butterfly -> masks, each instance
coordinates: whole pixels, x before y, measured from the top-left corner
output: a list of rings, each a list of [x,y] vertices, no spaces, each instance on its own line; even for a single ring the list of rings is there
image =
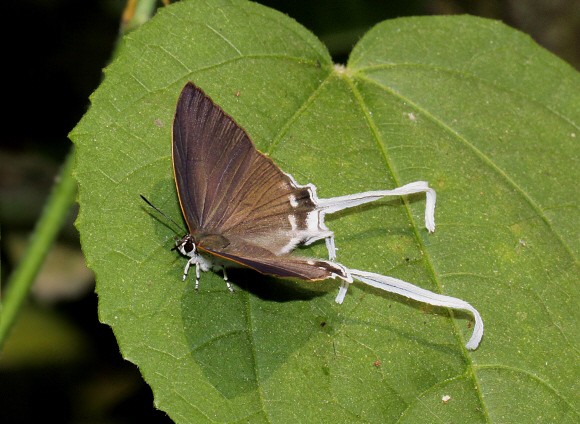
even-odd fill
[[[268,157],[256,149],[247,132],[195,84],[188,82],[182,90],[177,103],[172,130],[172,157],[174,174],[180,206],[189,232],[176,242],[176,249],[188,259],[183,275],[184,282],[191,266],[195,266],[196,274],[195,290],[198,290],[201,271],[221,271],[228,287],[233,292],[226,273],[228,267],[246,267],[271,276],[314,281],[334,278],[342,281],[336,301],[342,304],[348,286],[354,278],[373,286],[432,304],[469,310],[476,318],[476,329],[483,331],[483,324],[476,310],[464,301],[428,291],[394,278],[348,268],[334,261],[336,254],[333,232],[324,223],[325,215],[386,197],[426,192],[425,224],[429,232],[435,231],[434,213],[436,194],[425,181],[417,181],[392,190],[371,191],[325,199],[318,198],[314,184],[299,185],[292,176],[284,172]],[[287,254],[299,245],[308,245],[324,238],[330,260],[292,256]]]

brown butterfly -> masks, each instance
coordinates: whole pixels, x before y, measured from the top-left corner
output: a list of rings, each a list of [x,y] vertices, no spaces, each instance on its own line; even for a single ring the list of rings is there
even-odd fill
[[[430,232],[434,231],[435,192],[422,180],[391,190],[372,191],[326,199],[319,199],[314,184],[298,185],[292,176],[279,169],[272,160],[256,149],[246,131],[209,98],[199,87],[190,82],[184,86],[178,101],[173,124],[173,142],[172,153],[174,173],[180,205],[190,233],[176,242],[176,249],[189,259],[183,274],[184,281],[192,264],[196,269],[196,290],[198,289],[201,271],[222,271],[228,288],[233,291],[227,279],[225,267],[240,266],[247,267],[268,275],[314,281],[338,277],[342,282],[336,301],[342,304],[348,286],[354,278],[372,286],[432,304],[468,310],[477,318],[474,333],[467,348],[476,348],[483,332],[483,324],[477,310],[462,300],[434,293],[392,277],[351,269],[333,261],[336,255],[333,232],[328,229],[324,222],[325,214],[373,201],[386,196],[396,196],[422,192],[426,193],[425,225]],[[299,244],[307,245],[325,238],[330,261],[286,255]]]

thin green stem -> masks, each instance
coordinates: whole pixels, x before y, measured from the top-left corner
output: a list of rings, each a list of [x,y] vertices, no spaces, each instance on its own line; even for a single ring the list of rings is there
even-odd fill
[[[70,207],[76,198],[77,184],[72,175],[72,171],[74,164],[74,146],[69,153],[59,175],[57,182],[45,207],[42,216],[38,222],[21,261],[10,277],[3,301],[0,305],[0,351],[23,303],[26,298],[44,260],[61,228]],[[120,37],[129,30],[139,26],[151,17],[155,10],[155,0],[145,0],[138,2],[134,13],[129,15],[131,20],[127,24],[127,28],[122,28]]]
[[[44,260],[60,230],[70,208],[76,197],[77,184],[72,175],[72,171],[74,163],[74,146],[69,153],[59,175],[48,201],[38,222],[21,261],[10,277],[0,311],[0,349],[1,349],[24,301],[26,298]]]

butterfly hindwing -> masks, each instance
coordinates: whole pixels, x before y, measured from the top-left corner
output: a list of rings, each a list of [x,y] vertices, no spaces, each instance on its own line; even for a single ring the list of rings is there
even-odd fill
[[[296,278],[308,281],[314,281],[337,277],[347,281],[352,281],[352,278],[346,268],[339,264],[323,260],[286,256],[250,257],[221,252],[207,251],[216,256],[236,263],[255,270],[263,274],[269,275],[281,278]]]

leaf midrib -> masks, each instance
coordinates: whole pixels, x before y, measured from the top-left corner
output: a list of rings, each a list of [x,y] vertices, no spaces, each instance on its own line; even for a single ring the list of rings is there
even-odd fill
[[[427,110],[419,106],[409,98],[405,97],[386,86],[364,75],[357,74],[358,77],[386,91],[390,94],[400,99],[426,116],[430,120],[438,125],[468,148],[484,163],[498,175],[499,175],[517,192],[518,192],[548,227],[562,246],[570,256],[574,263],[578,263],[579,259],[575,255],[571,248],[565,241],[541,208],[525,190],[520,186],[501,168],[497,165],[484,153],[474,145],[468,141],[466,137],[461,136],[460,132],[454,130],[441,120],[437,118]],[[477,78],[482,82],[490,82],[471,74],[472,78]],[[512,90],[503,90],[516,94],[520,95],[518,91]],[[533,102],[525,96],[520,96],[531,102]],[[492,84],[496,88],[501,88],[503,87]],[[557,117],[562,117],[558,113]]]

